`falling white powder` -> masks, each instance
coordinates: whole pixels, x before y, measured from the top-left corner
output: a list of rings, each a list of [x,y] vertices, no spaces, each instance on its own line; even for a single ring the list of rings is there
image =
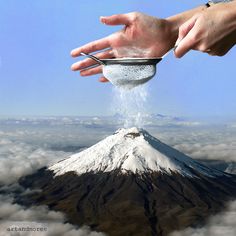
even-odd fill
[[[113,91],[114,97],[113,95],[112,109],[113,113],[117,114],[123,119],[125,128],[135,127],[142,128],[145,124],[146,117],[148,116],[148,108],[147,104],[148,92],[148,88],[146,84],[142,85],[153,78],[156,72],[156,65],[128,65],[114,64],[112,65],[108,65],[103,67],[103,73],[106,78],[114,85]],[[146,58],[150,56],[151,51],[148,49],[143,49],[134,46],[130,47],[120,47],[112,50],[117,58],[130,59],[126,57],[137,58]]]
[[[113,92],[114,96],[113,97],[112,109],[114,114],[119,114],[122,119],[124,123],[124,127],[127,128],[133,127],[133,126],[141,128],[145,125],[145,119],[148,115],[147,99],[148,97],[148,89],[147,85],[142,85],[129,90],[117,87],[114,87]]]

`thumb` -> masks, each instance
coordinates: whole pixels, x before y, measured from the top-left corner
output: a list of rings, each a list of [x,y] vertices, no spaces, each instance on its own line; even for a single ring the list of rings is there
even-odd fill
[[[192,32],[198,16],[194,16],[191,18],[179,27],[179,33],[178,38],[176,42],[176,46],[175,53],[176,57],[180,58],[181,57],[189,51],[195,42],[192,42],[192,40],[190,38]]]
[[[100,19],[101,22],[108,25],[129,25],[130,23],[130,19],[128,15],[129,14],[118,14],[110,16],[107,17],[101,16]]]

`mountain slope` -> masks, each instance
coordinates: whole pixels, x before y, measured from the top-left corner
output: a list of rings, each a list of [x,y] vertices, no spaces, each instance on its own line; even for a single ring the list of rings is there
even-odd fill
[[[26,195],[17,201],[28,205],[35,204],[47,204],[51,209],[62,211],[67,214],[69,222],[79,225],[88,224],[94,229],[105,232],[110,236],[127,235],[144,236],[153,235],[165,236],[174,230],[205,223],[208,216],[221,210],[225,202],[236,196],[236,179],[234,175],[230,175],[202,165],[174,149],[162,143],[143,130],[133,129],[122,129],[86,150],[54,165],[40,170],[36,173],[21,179],[20,184],[26,188],[41,189],[41,193]]]
[[[189,176],[194,177],[193,169],[205,175],[215,177],[224,173],[206,167],[183,154],[159,141],[147,132],[136,128],[131,128],[129,129],[122,129],[93,146],[84,151],[74,155],[69,158],[54,165],[49,168],[51,170],[58,176],[70,171],[75,171],[78,175],[89,172],[108,172],[119,169],[123,173],[127,172],[138,173],[154,171],[158,171],[170,174],[174,172],[178,173],[184,176]]]

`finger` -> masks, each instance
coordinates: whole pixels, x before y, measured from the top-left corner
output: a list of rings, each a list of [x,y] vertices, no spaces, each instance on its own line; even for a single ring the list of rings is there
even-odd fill
[[[105,83],[110,81],[105,78],[105,77],[101,77],[99,80],[99,82]]]
[[[102,66],[97,66],[92,68],[86,69],[81,71],[80,74],[82,76],[89,76],[97,74],[102,73]]]
[[[195,16],[191,18],[179,27],[179,31],[178,38],[176,42],[176,45],[178,45],[183,38],[187,35],[194,26],[197,19],[197,17]]]
[[[83,69],[87,69],[86,68],[97,64],[97,62],[89,58],[87,58],[83,60],[75,63],[71,66],[71,68],[74,72],[75,71]],[[114,57],[114,54],[112,50],[110,50],[112,49],[108,50],[98,53],[95,55],[97,58],[104,59],[109,59]]]
[[[176,43],[177,46],[174,52],[176,57],[179,58],[183,56],[190,50],[195,46],[196,42],[196,38],[194,37],[195,33],[195,29],[194,27],[196,22],[196,18],[194,17],[193,17],[183,25],[180,29],[179,35],[178,39]]]
[[[100,17],[100,21],[105,24],[108,25],[129,25],[131,22],[130,15],[128,14],[117,14],[115,15],[110,16],[106,17],[103,17],[105,16]]]
[[[177,48],[176,48],[174,52],[176,57],[179,58],[183,57],[186,53],[192,49],[194,49],[195,44],[196,46],[196,41],[193,35],[193,33],[189,33],[179,44]]]
[[[80,55],[81,52],[88,53],[89,53],[105,49],[106,48],[110,47],[109,38],[110,37],[107,37],[100,39],[89,43],[81,47],[74,49],[71,51],[71,55],[72,57],[76,57]]]

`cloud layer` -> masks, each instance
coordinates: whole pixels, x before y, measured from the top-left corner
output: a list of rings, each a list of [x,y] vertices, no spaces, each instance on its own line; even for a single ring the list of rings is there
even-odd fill
[[[41,236],[95,236],[105,236],[105,234],[91,231],[88,227],[85,226],[81,228],[78,228],[68,223],[64,223],[66,220],[65,216],[62,213],[49,210],[46,206],[39,206],[35,207],[25,208],[17,204],[13,204],[13,197],[0,195],[0,236],[11,236],[15,235],[20,236],[28,236],[32,235]],[[33,228],[31,231],[27,231],[21,232],[22,228],[28,228]],[[32,230],[36,230],[37,228],[44,229],[43,231],[36,232]]]
[[[211,127],[203,126],[205,127],[196,127],[186,128],[188,127],[180,128],[168,128],[160,127],[162,128],[153,129],[153,134],[162,141],[166,143],[189,156],[195,159],[199,159],[211,161],[220,161],[226,164],[223,170],[232,173],[236,173],[236,129],[231,128],[227,127],[217,126]]]
[[[0,180],[0,184],[11,184],[17,181],[21,177],[32,173],[36,170],[42,167],[52,163],[60,160],[68,156],[68,153],[60,151],[54,151],[48,150],[41,148],[37,148],[31,145],[25,143],[14,141],[7,139],[0,139],[0,167],[1,171]]]
[[[236,201],[233,201],[229,203],[228,207],[225,211],[210,218],[208,222],[204,227],[198,228],[186,228],[185,230],[173,232],[170,236],[224,236],[222,235],[229,236],[235,236],[236,234]]]

